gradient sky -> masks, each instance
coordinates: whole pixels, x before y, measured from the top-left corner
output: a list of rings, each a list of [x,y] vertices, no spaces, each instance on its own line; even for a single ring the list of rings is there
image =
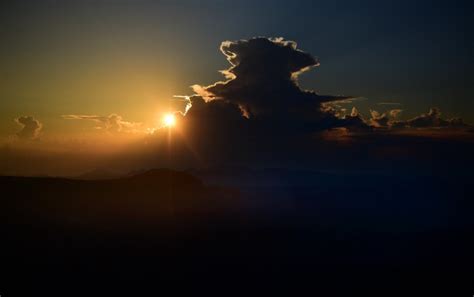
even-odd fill
[[[3,1],[0,8],[0,138],[14,134],[20,129],[13,119],[23,115],[33,115],[44,124],[43,133],[54,135],[72,135],[90,130],[95,124],[87,121],[67,121],[60,117],[65,114],[121,115],[126,121],[141,122],[153,127],[158,116],[164,111],[174,94],[193,94],[189,86],[195,84],[205,85],[223,78],[216,70],[228,68],[228,63],[218,49],[222,40],[237,40],[256,36],[283,37],[297,42],[299,48],[320,58],[321,66],[301,76],[301,85],[307,89],[313,89],[322,94],[342,94],[368,98],[357,103],[363,113],[370,108],[382,111],[391,108],[377,103],[398,102],[405,118],[428,111],[429,107],[437,105],[446,116],[459,116],[469,123],[474,123],[473,77],[468,71],[472,66],[472,13],[466,1],[193,1],[87,1],[36,1]]]

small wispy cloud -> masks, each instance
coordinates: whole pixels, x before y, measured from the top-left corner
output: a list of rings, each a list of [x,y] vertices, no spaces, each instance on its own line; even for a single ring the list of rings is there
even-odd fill
[[[123,119],[120,115],[112,114],[108,116],[92,115],[83,115],[72,114],[68,115],[62,115],[62,118],[68,120],[89,120],[94,121],[102,125],[95,128],[98,129],[103,129],[109,132],[117,133],[118,132],[130,133],[131,132],[138,132],[142,125],[142,123],[125,121]]]
[[[24,139],[35,139],[38,137],[43,125],[36,119],[32,116],[22,116],[15,119],[15,122],[22,126],[22,129],[16,134],[19,138]]]
[[[389,115],[393,118],[394,118],[394,119],[398,117],[398,115],[404,110],[400,109],[393,109],[389,111]]]

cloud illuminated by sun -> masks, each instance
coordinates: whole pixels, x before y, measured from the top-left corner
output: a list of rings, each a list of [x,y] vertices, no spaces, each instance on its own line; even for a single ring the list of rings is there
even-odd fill
[[[172,127],[176,125],[176,119],[174,115],[175,114],[167,113],[169,114],[165,114],[163,118],[163,122],[166,127]]]

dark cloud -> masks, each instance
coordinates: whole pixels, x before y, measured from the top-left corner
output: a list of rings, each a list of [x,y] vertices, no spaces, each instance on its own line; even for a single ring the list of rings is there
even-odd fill
[[[167,129],[158,129],[155,133],[155,141],[164,145],[169,139],[169,133],[173,133],[173,155],[176,162],[180,157],[188,160],[189,156],[193,156],[204,162],[230,162],[240,163],[245,160],[253,164],[260,162],[274,163],[295,162],[309,162],[322,147],[326,139],[343,136],[346,140],[350,133],[366,133],[400,127],[411,127],[420,126],[420,122],[427,121],[426,126],[440,126],[458,124],[460,120],[442,120],[437,110],[408,121],[397,121],[401,109],[393,109],[381,113],[372,109],[367,119],[354,107],[350,113],[342,104],[348,104],[359,98],[344,96],[322,96],[313,91],[304,90],[299,87],[297,79],[299,74],[319,65],[318,59],[298,49],[295,42],[282,39],[255,38],[235,42],[227,41],[222,43],[220,49],[231,65],[229,69],[222,71],[227,79],[208,86],[194,85],[193,89],[197,94],[189,97],[183,96],[178,98],[180,104],[186,104],[186,112],[177,115],[178,126],[171,132]],[[326,134],[327,130],[334,130],[337,134]],[[384,102],[380,105],[400,105]]]
[[[367,122],[362,115],[361,115],[356,107],[353,107],[350,114],[349,115],[345,115],[341,118],[338,119],[335,123],[334,127],[326,127],[330,129],[333,128],[337,129],[340,128],[344,128],[349,131],[358,132],[368,131],[372,130],[372,126],[367,123]]]
[[[404,110],[401,109],[393,109],[389,111],[388,114],[394,119],[398,118],[399,114]]]
[[[397,128],[403,127],[408,128],[428,128],[451,127],[467,127],[468,125],[464,123],[462,119],[458,118],[444,119],[441,117],[441,113],[438,108],[430,108],[429,112],[415,117],[411,119],[404,121],[393,121],[390,123],[392,127]]]
[[[319,60],[309,54],[297,49],[297,44],[293,41],[288,41],[281,38],[270,39],[266,38],[254,38],[249,40],[231,41],[222,42],[220,49],[232,66],[228,69],[221,72],[227,77],[227,81],[221,81],[205,87],[197,85],[193,86],[194,90],[207,101],[218,99],[239,106],[242,114],[249,118],[261,116],[277,120],[298,121],[308,121],[315,125],[317,121],[327,121],[330,115],[321,111],[321,104],[348,99],[352,97],[342,96],[319,95],[315,92],[303,90],[298,86],[297,79],[300,74],[314,67],[319,66]]]
[[[251,127],[249,133],[264,132],[265,136],[272,135],[277,131],[278,138],[313,133],[329,129],[345,127],[351,131],[368,131],[381,128],[456,127],[465,125],[461,119],[442,119],[438,109],[432,108],[430,112],[405,121],[396,120],[402,109],[394,109],[381,113],[375,110],[370,110],[370,116],[366,119],[354,108],[350,114],[340,105],[352,103],[357,97],[320,95],[313,91],[301,90],[297,81],[299,74],[319,65],[318,59],[298,49],[296,43],[279,38],[254,38],[249,40],[227,41],[222,43],[220,48],[232,67],[221,72],[228,78],[208,86],[193,85],[193,88],[199,96],[192,97],[190,111],[195,121],[200,118],[217,118],[222,116],[213,113],[223,113],[226,108],[233,111],[234,124],[241,121],[240,125]],[[402,104],[395,102],[381,102],[377,105],[388,106]],[[225,116],[221,121],[214,124],[221,127],[227,120]],[[195,103],[200,107],[193,110]]]
[[[182,142],[180,146],[177,134],[173,139],[175,155],[186,155],[190,151],[204,160],[231,160],[237,162],[242,158],[246,159],[253,157],[259,161],[278,158],[288,161],[295,151],[309,151],[317,144],[314,134],[331,128],[346,127],[357,130],[370,128],[359,115],[348,115],[340,119],[335,111],[328,103],[346,102],[355,98],[344,96],[319,95],[313,91],[302,90],[298,85],[297,80],[299,74],[319,65],[318,59],[298,49],[295,42],[282,39],[255,38],[233,42],[227,41],[222,43],[221,50],[232,67],[222,72],[228,80],[217,82],[209,86],[194,85],[193,88],[197,95],[185,97],[187,109],[183,116],[177,115],[178,123],[176,130],[180,130]],[[167,135],[167,129],[158,129],[154,135]],[[184,149],[182,154],[176,150]]]
[[[366,125],[375,128],[391,129],[410,128],[440,128],[445,127],[458,128],[469,127],[459,118],[445,119],[441,117],[441,113],[438,108],[431,108],[429,112],[407,120],[398,120],[398,116],[403,111],[400,109],[394,109],[381,113],[375,110],[369,109],[370,117],[367,119],[360,114],[354,106],[350,116],[345,115],[341,118],[346,119],[352,118],[353,122],[356,118],[359,125]],[[356,123],[352,123],[352,131],[357,125]]]
[[[16,134],[19,138],[24,139],[36,139],[39,135],[40,132],[42,128],[42,124],[36,119],[32,116],[22,116],[14,120],[18,123],[18,124],[22,126],[22,129]]]
[[[370,124],[371,126],[379,128],[380,127],[384,127],[388,126],[389,121],[389,117],[384,113],[380,114],[379,112],[374,110],[370,110],[371,117],[370,120]]]
[[[99,129],[103,129],[109,132],[115,133],[122,132],[136,132],[138,128],[140,128],[142,124],[140,123],[124,121],[120,115],[112,114],[108,116],[88,115],[63,115],[62,118],[70,120],[89,120],[94,121],[102,125],[97,127]]]

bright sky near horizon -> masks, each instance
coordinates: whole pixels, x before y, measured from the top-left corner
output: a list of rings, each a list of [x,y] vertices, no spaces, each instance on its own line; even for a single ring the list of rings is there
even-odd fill
[[[437,106],[446,116],[459,116],[469,123],[474,123],[473,78],[468,72],[473,64],[470,22],[466,1],[450,1],[448,7],[436,1],[368,1],[364,5],[350,1],[196,1],[18,1],[0,4],[0,137],[9,137],[20,129],[14,118],[30,115],[41,121],[44,135],[69,136],[93,132],[100,120],[84,121],[68,121],[62,115],[96,115],[102,117],[118,114],[124,123],[142,123],[146,127],[155,127],[174,96],[192,94],[191,84],[207,85],[223,78],[216,70],[228,68],[228,63],[219,51],[220,41],[263,36],[273,37],[282,36],[298,43],[298,48],[320,58],[321,66],[301,76],[301,85],[307,89],[313,89],[322,94],[342,94],[368,98],[355,103],[363,113],[370,108],[383,112],[394,107],[384,103],[392,103],[404,110],[402,116],[407,117],[427,111],[432,106]]]

